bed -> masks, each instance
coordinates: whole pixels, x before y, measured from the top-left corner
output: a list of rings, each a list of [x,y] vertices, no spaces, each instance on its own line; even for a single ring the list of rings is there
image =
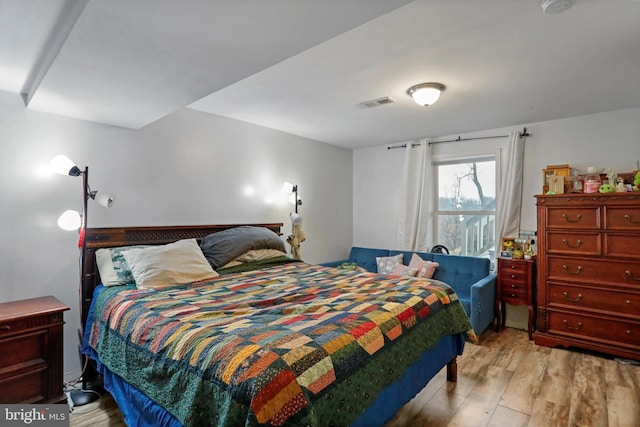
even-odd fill
[[[84,378],[85,384],[101,381],[115,399],[129,426],[259,426],[263,425],[354,426],[382,426],[446,365],[448,381],[456,381],[456,356],[462,354],[465,339],[475,339],[468,319],[453,290],[439,281],[344,270],[308,264],[283,255],[227,264],[214,271],[220,276],[173,286],[147,287],[140,283],[104,286],[96,264],[96,251],[106,248],[122,248],[134,268],[137,264],[133,257],[150,245],[159,248],[194,238],[204,249],[206,240],[240,228],[264,229],[278,236],[282,224],[231,225],[109,228],[87,228],[82,255],[81,306],[83,326],[82,351],[90,361]]]

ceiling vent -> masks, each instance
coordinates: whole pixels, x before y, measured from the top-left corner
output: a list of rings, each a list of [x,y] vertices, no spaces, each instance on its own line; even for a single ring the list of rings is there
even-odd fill
[[[366,101],[359,104],[360,105],[366,108],[371,108],[388,104],[394,103],[396,102],[393,98],[387,97],[383,97],[377,99]]]

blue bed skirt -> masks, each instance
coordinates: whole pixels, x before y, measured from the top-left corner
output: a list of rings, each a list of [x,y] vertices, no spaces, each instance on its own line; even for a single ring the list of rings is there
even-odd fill
[[[464,334],[441,337],[436,346],[422,354],[421,358],[407,369],[401,379],[383,390],[377,398],[361,416],[352,423],[350,427],[367,427],[382,426],[393,417],[407,403],[448,363],[456,356],[462,354],[464,347]],[[108,370],[105,366],[101,364],[94,350],[87,343],[89,332],[88,327],[84,334],[85,339],[82,349],[83,353],[96,362],[98,370],[103,377],[104,387],[113,397],[122,413],[128,427],[180,427],[181,423],[167,411],[133,386]],[[93,302],[92,302],[86,325],[91,325],[93,321]],[[93,301],[104,288],[101,284],[96,288]]]

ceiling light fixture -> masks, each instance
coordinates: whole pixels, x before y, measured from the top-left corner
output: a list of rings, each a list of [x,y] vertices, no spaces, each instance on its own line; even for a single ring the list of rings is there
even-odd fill
[[[542,9],[544,14],[549,15],[553,15],[561,13],[570,8],[574,5],[576,0],[543,0],[541,4]]]
[[[411,87],[407,90],[407,94],[412,97],[415,102],[419,105],[426,107],[435,103],[439,98],[441,94],[445,89],[445,85],[438,83],[423,83]]]

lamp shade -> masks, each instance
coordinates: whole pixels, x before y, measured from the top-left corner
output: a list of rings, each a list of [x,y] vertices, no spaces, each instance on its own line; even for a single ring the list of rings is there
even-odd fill
[[[435,103],[439,98],[441,94],[445,89],[445,86],[439,83],[426,83],[422,84],[416,85],[408,89],[407,92],[417,104],[426,107]]]
[[[80,213],[74,210],[67,210],[62,213],[58,219],[57,223],[60,228],[67,231],[71,231],[79,229],[81,225],[81,217]]]
[[[55,172],[63,175],[78,176],[82,173],[80,170],[67,156],[63,155],[58,155],[51,159],[49,165],[50,169]]]
[[[294,191],[295,191],[295,185],[288,182],[284,182],[282,188],[282,192],[285,193],[290,193]]]
[[[98,191],[93,193],[92,192],[91,196],[96,202],[104,207],[108,208],[112,206],[114,200],[113,196],[107,193],[100,191]]]
[[[302,223],[302,218],[299,214],[295,213],[291,213],[290,215],[290,219],[291,219],[293,225],[298,225]]]

